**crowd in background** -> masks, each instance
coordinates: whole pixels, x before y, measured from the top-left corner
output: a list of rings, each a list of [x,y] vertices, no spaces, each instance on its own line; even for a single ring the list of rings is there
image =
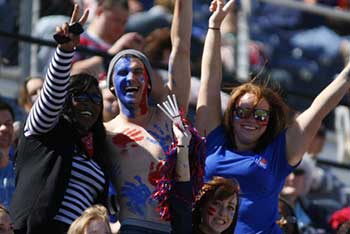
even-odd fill
[[[350,214],[346,186],[328,167],[318,164],[317,159],[325,144],[327,128],[331,127],[325,118],[347,93],[350,50],[349,24],[344,22],[253,0],[251,16],[247,19],[250,28],[249,55],[251,81],[241,84],[235,78],[237,63],[237,15],[240,5],[240,1],[168,0],[90,0],[68,1],[41,1],[40,19],[33,29],[33,35],[52,41],[55,32],[70,39],[65,42],[58,42],[58,48],[40,46],[37,52],[37,73],[22,79],[16,107],[2,98],[0,103],[0,233],[238,233],[349,233]],[[0,15],[0,29],[10,32],[18,30],[19,1],[0,1],[0,11],[9,13]],[[12,65],[18,63],[14,41],[0,37],[1,63]],[[282,97],[276,89],[276,84],[286,90],[297,92],[307,87],[307,97],[318,97],[312,101]],[[174,93],[180,109],[178,115],[171,112],[164,113],[157,105],[171,98]],[[307,4],[320,4],[347,10],[350,3],[343,1],[300,0]],[[75,50],[79,46],[105,52],[105,57]],[[82,34],[73,32],[69,26],[77,22],[85,28]]]

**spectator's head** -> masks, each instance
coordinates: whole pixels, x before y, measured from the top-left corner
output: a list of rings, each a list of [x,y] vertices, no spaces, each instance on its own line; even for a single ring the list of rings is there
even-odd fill
[[[11,220],[9,213],[6,208],[2,205],[0,203],[0,233],[3,234],[14,234],[14,226]]]
[[[101,80],[99,85],[101,89],[103,100],[103,121],[106,122],[110,121],[111,120],[119,114],[119,107],[117,98],[112,93],[109,89],[108,89],[106,80]]]
[[[70,79],[70,83],[68,89],[68,96],[65,104],[64,113],[73,124],[75,128],[80,135],[86,135],[90,130],[96,133],[103,129],[102,115],[103,105],[102,95],[98,85],[98,82],[96,78],[88,74],[82,73],[83,74],[72,75]]]
[[[299,234],[299,232],[297,220],[295,213],[292,206],[284,199],[280,197],[278,202],[279,216],[280,216],[278,220],[277,219],[277,223],[279,226],[283,231],[283,233],[288,234]]]
[[[193,212],[193,233],[198,233],[200,229],[204,233],[234,233],[238,215],[239,199],[239,193],[240,189],[237,181],[233,179],[228,179],[221,177],[214,177],[212,180],[204,184],[196,199],[195,206]]]
[[[4,149],[8,149],[12,143],[14,131],[13,127],[13,123],[15,119],[14,113],[12,107],[8,104],[1,100],[0,101],[0,148]]]
[[[168,28],[161,28],[153,31],[146,37],[145,41],[144,52],[151,62],[159,62],[163,65],[167,65],[168,64],[172,46],[171,43],[170,33],[170,29]]]
[[[121,111],[129,116],[134,116],[135,113],[131,113],[135,110],[140,111],[141,114],[146,114],[148,107],[148,96],[152,88],[152,68],[146,56],[140,52],[132,49],[128,49],[116,54],[110,63],[107,76],[107,84],[112,93],[118,97],[119,106]]]
[[[299,196],[306,195],[310,189],[311,184],[307,186],[307,180],[311,179],[311,172],[307,166],[306,164],[301,163],[293,172],[288,175],[286,179],[285,184],[281,192],[281,195],[285,198],[291,203],[294,204],[294,203]]]
[[[68,231],[68,234],[86,234],[103,233],[110,234],[112,233],[110,228],[109,221],[108,213],[106,208],[100,205],[95,205],[85,210],[82,215],[75,220],[71,225]]]
[[[91,22],[89,27],[87,32],[92,31],[103,40],[108,43],[113,44],[124,32],[128,17],[128,0],[101,0],[98,5],[95,11],[95,15]]]
[[[284,129],[286,128],[287,122],[287,113],[288,108],[279,94],[275,91],[265,85],[254,84],[252,81],[241,85],[233,89],[224,116],[224,124],[227,134],[230,138],[233,147],[244,146],[249,146],[251,150],[258,152],[266,148],[269,143]],[[257,131],[246,130],[245,126],[254,127]]]
[[[28,113],[32,107],[35,101],[36,101],[43,86],[44,81],[41,77],[33,76],[29,76],[29,77],[25,79],[20,88],[20,92],[18,100],[19,105]]]

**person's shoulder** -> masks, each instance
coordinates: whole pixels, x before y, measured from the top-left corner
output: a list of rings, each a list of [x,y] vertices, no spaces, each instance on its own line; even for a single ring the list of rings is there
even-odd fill
[[[107,122],[104,122],[104,126],[106,130],[107,135],[113,135],[121,129],[121,126],[126,126],[127,124],[121,119],[119,115],[116,116],[116,117],[111,120]]]

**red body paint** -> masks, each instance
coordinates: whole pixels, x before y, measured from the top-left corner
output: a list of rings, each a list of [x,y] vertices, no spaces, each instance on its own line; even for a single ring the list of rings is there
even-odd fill
[[[161,177],[161,171],[163,164],[164,166],[164,161],[160,161],[155,168],[155,163],[153,162],[151,162],[149,172],[148,179],[150,184],[153,184],[151,185],[156,186],[158,182]]]
[[[132,147],[137,147],[137,144],[135,144],[136,142],[141,141],[145,138],[141,134],[141,130],[131,129],[130,131],[128,127],[121,133],[116,134],[112,139],[112,142],[117,146],[122,148],[126,148],[129,144]]]
[[[209,216],[213,216],[216,212],[216,209],[214,207],[210,206],[208,208],[208,214]]]

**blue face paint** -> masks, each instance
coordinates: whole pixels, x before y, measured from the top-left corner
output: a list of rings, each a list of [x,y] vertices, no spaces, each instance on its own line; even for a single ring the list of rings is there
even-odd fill
[[[134,178],[138,183],[129,182],[125,182],[125,183],[122,187],[121,191],[121,195],[127,199],[128,200],[127,205],[129,210],[134,213],[140,216],[145,217],[146,217],[146,205],[152,205],[151,192],[147,185],[143,183],[141,177],[139,176],[135,176]]]
[[[133,71],[132,65],[131,67],[133,58],[127,57],[123,57],[116,62],[114,69],[114,76],[113,78],[115,90],[121,104],[120,108],[123,113],[130,118],[134,118],[136,113],[136,109],[140,108],[141,113],[145,113],[146,109],[146,105],[147,93],[148,82],[147,77],[143,73],[139,74],[141,68],[135,68]],[[137,91],[133,91],[126,89],[131,87],[139,89]],[[136,103],[138,106],[134,107]],[[142,66],[142,71],[144,71],[143,68]]]

